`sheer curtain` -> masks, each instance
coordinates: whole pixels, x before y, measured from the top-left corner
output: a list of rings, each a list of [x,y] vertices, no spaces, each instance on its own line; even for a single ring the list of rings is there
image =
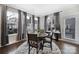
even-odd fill
[[[1,14],[2,8],[0,4],[0,6],[0,47],[1,45]]]
[[[59,37],[61,38],[61,34],[60,22],[60,12],[55,12],[57,13],[54,13],[55,25],[56,32],[57,31],[59,31],[60,33]]]
[[[7,22],[6,17],[6,6],[2,5],[1,4],[2,9],[1,13],[2,11],[1,16],[1,24],[2,22],[1,27],[1,46],[4,46],[9,43],[8,36],[8,32],[7,25],[6,20]]]

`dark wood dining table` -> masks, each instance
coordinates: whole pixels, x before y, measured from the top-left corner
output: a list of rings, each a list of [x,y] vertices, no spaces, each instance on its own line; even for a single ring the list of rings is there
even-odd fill
[[[37,34],[37,37],[40,38],[44,38],[49,35],[46,33],[40,33],[42,34]]]
[[[41,40],[40,49],[44,50],[43,49],[43,42],[46,36],[47,38],[48,34],[46,33],[40,33],[42,34],[37,34],[38,42],[40,42]]]
[[[55,35],[56,39],[54,40],[58,41],[60,33],[59,31],[55,31],[54,30],[53,35]],[[47,35],[50,35],[51,31],[47,31],[45,32],[49,34]]]
[[[48,34],[47,33],[43,33],[33,32],[29,34],[37,34],[38,41],[44,40],[42,39],[48,36]]]
[[[40,47],[40,49],[43,49],[43,42],[45,37],[49,35],[46,33],[37,33],[33,32],[33,33],[30,34],[37,34],[38,42],[41,42]]]

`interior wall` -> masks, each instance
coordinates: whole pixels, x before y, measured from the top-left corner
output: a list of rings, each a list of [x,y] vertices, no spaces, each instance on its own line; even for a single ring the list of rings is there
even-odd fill
[[[69,17],[75,17],[76,18],[75,29],[75,39],[73,40],[78,41],[79,41],[79,9],[78,4],[77,6],[73,6],[69,8],[64,9],[60,14],[60,21],[61,25],[60,23],[61,27],[61,32],[62,38],[65,38],[65,19]]]

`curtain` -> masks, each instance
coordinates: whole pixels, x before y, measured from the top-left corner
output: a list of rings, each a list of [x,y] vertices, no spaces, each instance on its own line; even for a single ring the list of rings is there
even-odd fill
[[[22,26],[21,24],[22,28],[22,39],[24,39],[24,28],[25,16],[22,10],[21,13],[21,20]]]
[[[44,23],[44,29],[46,33],[47,30],[47,17],[49,16],[45,16]]]
[[[22,11],[18,10],[18,39],[16,40],[21,40],[22,38],[22,24],[21,21],[22,23],[21,18],[21,12]]]
[[[7,25],[6,21],[7,23],[6,16],[7,18],[6,13],[7,7],[3,5],[2,4],[2,8],[1,19],[1,46],[6,46],[4,45],[8,44],[9,40],[8,39],[8,29]]]
[[[55,29],[60,31],[60,32],[61,33],[60,25],[60,17],[59,19],[60,12],[56,12],[55,14],[54,12],[55,20]],[[60,35],[59,37],[61,37],[61,35],[60,33]]]
[[[40,17],[38,17],[38,32],[40,28]]]
[[[27,17],[26,19],[27,14],[28,13],[24,12],[24,17],[25,15],[24,20],[23,31],[23,39],[27,38],[26,37],[27,29]]]
[[[33,26],[33,32],[35,32],[35,19],[34,21],[35,16],[33,15],[32,14],[32,18],[33,22],[32,20]]]

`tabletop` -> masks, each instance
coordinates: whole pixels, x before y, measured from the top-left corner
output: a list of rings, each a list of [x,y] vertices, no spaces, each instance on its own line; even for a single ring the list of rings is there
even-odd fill
[[[37,37],[45,37],[49,35],[46,33],[41,33],[33,32],[29,34],[37,34]]]

